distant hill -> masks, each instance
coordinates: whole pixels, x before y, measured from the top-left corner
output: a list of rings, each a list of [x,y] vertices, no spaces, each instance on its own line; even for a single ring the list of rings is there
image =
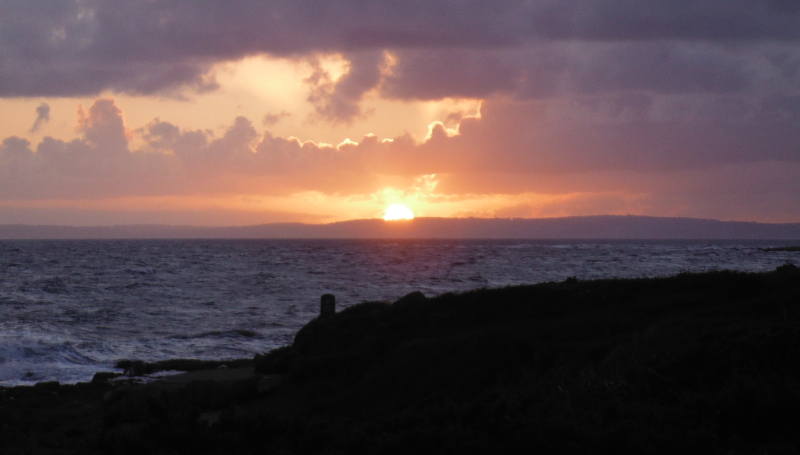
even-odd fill
[[[524,219],[520,218],[417,218],[413,220],[388,222],[381,219],[363,219],[324,224],[280,223],[235,227],[217,227],[145,225],[91,226],[87,227],[42,225],[0,225],[0,239],[107,239],[160,238],[479,238],[506,239],[522,238],[537,239],[796,239],[800,239],[800,223],[771,224],[767,223],[724,221],[706,219],[603,215],[599,216]]]

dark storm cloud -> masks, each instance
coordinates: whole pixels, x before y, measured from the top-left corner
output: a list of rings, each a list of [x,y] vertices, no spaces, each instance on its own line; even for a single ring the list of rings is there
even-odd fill
[[[660,42],[569,42],[532,44],[522,49],[503,50],[402,50],[395,53],[398,62],[384,82],[383,91],[386,96],[408,99],[438,99],[449,96],[484,98],[494,93],[512,94],[518,98],[549,98],[572,94],[585,95],[638,91],[667,94],[730,93],[768,92],[800,89],[800,46],[774,43],[763,45],[752,44],[722,45],[710,43]]]
[[[402,2],[385,0],[247,1],[230,2],[95,0],[52,1],[4,1],[0,7],[0,96],[86,95],[107,89],[136,93],[154,93],[184,87],[207,91],[217,86],[208,71],[214,63],[261,53],[282,56],[309,55],[318,52],[344,52],[392,50],[434,50],[438,48],[481,49],[521,49],[533,44],[555,41],[607,42],[650,41],[701,42],[796,41],[800,36],[800,8],[796,0],[723,0],[679,1],[606,0],[602,1],[570,0],[547,1],[419,0]],[[515,65],[481,87],[481,68],[463,68],[473,77],[455,90],[466,93],[483,93],[507,86],[520,65]],[[343,104],[329,108],[353,110],[346,96]],[[433,85],[427,89],[432,94],[446,91]],[[481,64],[489,63],[486,57],[470,57]],[[358,98],[359,87],[350,90],[350,98]],[[417,61],[431,60],[431,56],[417,55]]]
[[[401,51],[396,54],[398,61],[397,66],[392,69],[392,75],[386,79],[383,89],[386,95],[404,99],[439,99],[450,96],[477,98],[484,98],[496,92],[511,92],[517,90],[524,77],[527,65],[531,65],[536,56],[511,51],[448,49],[446,50],[413,50]]]

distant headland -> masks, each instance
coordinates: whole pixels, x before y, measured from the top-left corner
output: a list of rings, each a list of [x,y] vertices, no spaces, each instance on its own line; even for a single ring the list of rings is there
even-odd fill
[[[381,219],[361,219],[324,224],[278,223],[246,226],[220,227],[157,225],[74,226],[4,224],[0,226],[0,239],[133,239],[137,238],[192,239],[208,238],[335,239],[372,239],[387,238],[432,239],[674,239],[800,239],[800,223],[766,223],[671,217],[600,215],[551,218],[446,218],[424,217],[401,221],[385,221]]]

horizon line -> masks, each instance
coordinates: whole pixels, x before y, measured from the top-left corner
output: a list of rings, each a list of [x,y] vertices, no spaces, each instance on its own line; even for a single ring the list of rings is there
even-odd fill
[[[620,214],[600,214],[598,215],[573,215],[542,217],[490,217],[468,216],[463,217],[419,216],[409,219],[386,220],[380,217],[368,218],[358,218],[320,223],[315,223],[299,221],[280,221],[250,224],[228,225],[179,224],[157,223],[128,223],[106,224],[89,224],[85,225],[46,223],[0,223],[0,227],[46,227],[69,228],[106,228],[139,227],[189,228],[206,229],[220,229],[243,228],[279,225],[328,226],[338,224],[365,221],[371,221],[384,223],[388,225],[397,224],[412,223],[417,220],[458,220],[515,221],[560,220],[590,218],[629,218],[671,220],[684,220],[726,223],[739,223],[769,225],[789,225],[800,224],[800,221],[788,222],[775,222],[744,220],[724,220],[713,218],[704,218],[685,216],[669,216]]]

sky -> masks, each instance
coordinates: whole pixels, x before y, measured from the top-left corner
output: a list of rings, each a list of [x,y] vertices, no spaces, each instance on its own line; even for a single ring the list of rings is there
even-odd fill
[[[323,223],[381,216],[391,204],[405,204],[419,217],[551,217],[607,214],[691,217],[764,222],[800,222],[800,0],[334,0],[242,0],[227,2],[184,0],[8,0],[0,5],[0,223],[87,225],[144,224],[244,225],[277,222]]]

